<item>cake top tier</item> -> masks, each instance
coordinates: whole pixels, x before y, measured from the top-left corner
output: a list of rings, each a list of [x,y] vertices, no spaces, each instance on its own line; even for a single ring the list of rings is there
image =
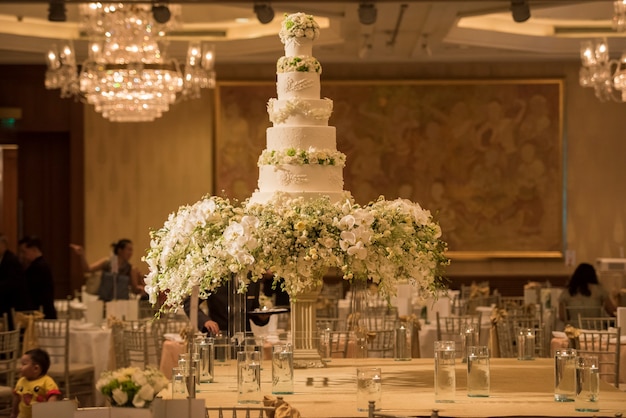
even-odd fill
[[[318,38],[320,33],[319,25],[314,19],[312,15],[308,15],[304,13],[293,13],[295,14],[285,15],[285,19],[283,20],[279,34],[282,43],[286,44],[295,38],[304,38],[309,39],[312,41]]]

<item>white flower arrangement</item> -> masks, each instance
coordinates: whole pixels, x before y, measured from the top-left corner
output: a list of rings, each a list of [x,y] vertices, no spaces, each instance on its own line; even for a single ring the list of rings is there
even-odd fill
[[[302,56],[288,57],[284,56],[279,58],[277,62],[277,73],[298,72],[308,72],[322,74],[322,69],[321,65],[317,59],[313,57]]]
[[[282,165],[286,164],[293,165],[314,165],[335,166],[344,167],[346,160],[346,155],[336,150],[326,149],[318,149],[311,147],[306,150],[303,149],[289,148],[282,150],[272,150],[264,149],[258,161],[258,166],[267,165]]]
[[[308,15],[304,13],[295,13],[290,15],[285,14],[285,18],[282,23],[279,35],[282,43],[286,44],[290,38],[305,38],[313,40],[317,39],[320,34],[319,24],[314,19],[312,15]]]
[[[162,372],[155,368],[149,367],[144,371],[136,367],[128,367],[112,371],[104,371],[96,384],[96,389],[106,397],[112,406],[141,408],[148,407],[158,393],[168,386],[169,381]]]
[[[401,199],[389,201],[382,198],[365,206],[358,205],[350,197],[339,203],[332,203],[328,197],[308,199],[277,192],[266,204],[252,204],[247,201],[237,208],[221,197],[208,196],[191,206],[182,207],[166,221],[164,227],[151,233],[151,247],[144,259],[151,269],[146,278],[146,289],[153,304],[161,293],[165,296],[164,310],[179,308],[195,284],[199,286],[201,295],[211,294],[232,274],[239,274],[240,291],[244,291],[250,281],[257,281],[264,273],[273,272],[276,281],[283,279],[282,286],[292,298],[322,284],[323,275],[330,269],[337,268],[346,281],[371,279],[377,285],[380,293],[387,297],[395,294],[397,282],[410,281],[423,294],[433,294],[445,287],[442,276],[444,267],[449,262],[445,256],[446,244],[441,239],[441,229],[433,220],[429,211],[423,209],[416,203]]]
[[[274,98],[270,98],[267,105],[267,109],[270,121],[275,124],[283,123],[290,117],[300,115],[318,120],[322,120],[330,118],[333,108],[333,101],[327,98],[323,99],[322,103],[317,103],[314,105],[305,100],[299,99],[279,100]],[[283,105],[278,104],[283,102]]]

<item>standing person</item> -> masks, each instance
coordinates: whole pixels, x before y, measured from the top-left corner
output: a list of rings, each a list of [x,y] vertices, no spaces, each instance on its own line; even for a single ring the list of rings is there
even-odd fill
[[[91,264],[86,261],[83,247],[76,244],[69,244],[72,250],[81,257],[82,266],[84,271],[90,273],[98,271],[102,271],[101,280],[98,294],[100,299],[104,301],[109,301],[115,299],[129,299],[129,288],[135,294],[139,294],[143,297],[147,296],[144,290],[144,284],[138,269],[131,265],[130,260],[133,254],[133,245],[130,239],[121,239],[111,245],[113,253],[110,257],[103,258]]]
[[[23,277],[23,269],[17,256],[8,249],[8,239],[4,234],[0,234],[0,315],[7,312],[9,325],[9,329],[13,329],[13,321],[11,315],[11,307],[17,311],[30,309],[31,305],[30,298]]]
[[[568,283],[567,287],[561,294],[559,301],[559,316],[564,322],[577,320],[577,312],[584,316],[598,316],[597,314],[589,315],[589,312],[594,312],[596,308],[603,308],[608,315],[614,316],[616,311],[616,307],[606,290],[599,283],[595,269],[591,264],[585,263],[580,263],[573,273]],[[567,307],[575,307],[577,308],[573,315],[570,310],[568,318]]]
[[[19,241],[19,256],[25,268],[24,275],[27,288],[31,298],[31,309],[39,309],[41,306],[46,319],[57,319],[57,313],[54,304],[54,282],[52,272],[48,264],[43,257],[41,241],[37,236],[26,236]]]
[[[32,405],[36,403],[59,400],[61,393],[56,383],[47,373],[50,366],[50,358],[48,353],[44,350],[37,348],[28,351],[21,357],[20,378],[15,386],[13,403],[13,407],[10,418],[32,418]]]

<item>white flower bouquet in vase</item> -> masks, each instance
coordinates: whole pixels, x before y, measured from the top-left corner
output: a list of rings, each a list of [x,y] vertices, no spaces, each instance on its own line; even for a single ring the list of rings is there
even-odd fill
[[[162,372],[155,368],[149,367],[144,370],[137,367],[128,367],[102,373],[96,384],[96,389],[106,397],[111,406],[120,408],[112,408],[112,413],[111,417],[121,418],[143,416],[150,417],[151,414],[148,408],[150,404],[161,390],[167,387],[169,381]],[[134,409],[144,410],[143,414],[130,412]]]

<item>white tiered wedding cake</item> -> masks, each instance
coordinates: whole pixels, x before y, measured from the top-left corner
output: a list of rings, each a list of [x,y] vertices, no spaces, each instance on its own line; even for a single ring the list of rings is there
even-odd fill
[[[251,196],[250,203],[267,203],[276,192],[286,192],[295,197],[316,198],[329,195],[331,202],[337,202],[350,195],[343,190],[343,169],[346,157],[336,149],[336,128],[327,124],[334,104],[331,99],[320,99],[320,83],[321,65],[312,55],[313,41],[319,37],[319,27],[312,16],[300,12],[286,16],[279,34],[285,48],[285,55],[277,61],[277,99],[270,99],[267,106],[268,114],[273,126],[267,129],[267,144],[258,161],[259,171],[258,189]]]

